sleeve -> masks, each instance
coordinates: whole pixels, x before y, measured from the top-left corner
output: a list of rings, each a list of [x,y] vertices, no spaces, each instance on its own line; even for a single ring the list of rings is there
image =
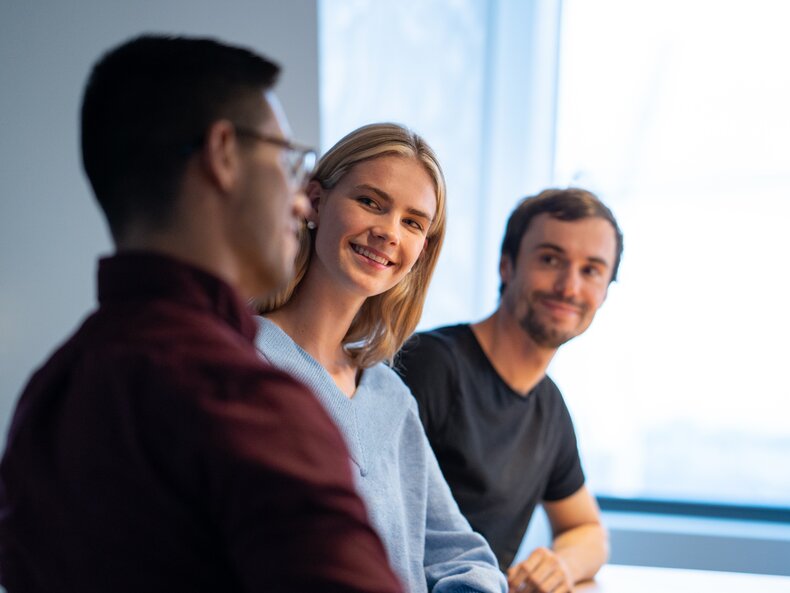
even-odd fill
[[[424,565],[428,590],[434,593],[459,593],[464,592],[507,593],[507,582],[489,545],[481,535],[473,531],[461,513],[442,474],[427,440],[423,439],[425,443],[428,493]]]
[[[257,380],[247,397],[208,399],[203,404],[210,511],[229,556],[228,560],[237,575],[244,591],[311,592],[400,593],[402,589],[388,563],[384,547],[369,523],[365,509],[353,486],[347,449],[337,429],[309,391],[284,374],[273,372],[264,380]]]
[[[573,494],[585,484],[585,477],[583,472],[574,428],[570,414],[558,389],[556,394],[559,401],[557,417],[555,421],[556,427],[556,432],[559,436],[560,441],[555,459],[543,497],[543,500],[552,501],[560,500]]]
[[[417,401],[420,417],[431,442],[442,433],[450,412],[452,396],[457,390],[457,376],[454,359],[450,350],[439,338],[425,333],[420,333],[412,336],[404,345],[399,353],[394,367]]]

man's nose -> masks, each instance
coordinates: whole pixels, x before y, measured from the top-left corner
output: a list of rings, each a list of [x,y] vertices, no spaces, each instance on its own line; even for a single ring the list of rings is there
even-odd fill
[[[563,270],[556,279],[554,289],[557,294],[565,298],[572,298],[578,295],[581,285],[582,280],[580,271],[575,269],[571,265]]]

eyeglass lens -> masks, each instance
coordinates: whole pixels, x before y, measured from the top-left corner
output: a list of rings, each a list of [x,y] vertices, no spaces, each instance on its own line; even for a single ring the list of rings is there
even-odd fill
[[[291,177],[295,184],[301,187],[306,183],[316,163],[316,154],[311,150],[302,150],[290,147],[284,151],[287,160],[287,164]]]

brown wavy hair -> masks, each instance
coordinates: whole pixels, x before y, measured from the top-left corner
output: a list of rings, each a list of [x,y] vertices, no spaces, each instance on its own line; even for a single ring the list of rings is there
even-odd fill
[[[356,164],[385,156],[398,156],[415,159],[421,163],[432,180],[437,200],[436,213],[426,235],[427,245],[410,272],[396,285],[384,293],[367,298],[357,314],[343,340],[343,345],[355,364],[362,368],[367,368],[383,361],[391,365],[393,358],[404,342],[414,331],[421,316],[429,284],[435,268],[444,238],[446,223],[446,187],[443,173],[435,153],[419,135],[401,125],[392,123],[377,123],[358,128],[341,139],[321,158],[311,179],[318,182],[323,189],[332,190]],[[294,278],[289,285],[273,296],[258,302],[258,310],[262,314],[274,311],[289,301],[303,278],[310,263],[313,251],[313,232],[303,227],[296,261]]]
[[[570,187],[545,189],[536,195],[523,198],[512,212],[508,220],[501,248],[501,256],[506,257],[515,265],[523,236],[527,233],[531,222],[538,215],[547,213],[553,218],[563,221],[574,221],[589,218],[602,218],[611,224],[615,233],[616,249],[610,282],[616,281],[623,250],[623,234],[612,212],[593,192],[580,188]],[[500,283],[500,297],[505,289],[505,284]]]

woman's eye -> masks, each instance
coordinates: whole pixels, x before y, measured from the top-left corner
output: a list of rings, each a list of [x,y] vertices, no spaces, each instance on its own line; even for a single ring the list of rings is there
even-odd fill
[[[558,262],[558,258],[554,255],[550,254],[544,254],[539,257],[541,263],[548,265],[554,265]]]
[[[405,221],[407,225],[418,231],[422,231],[423,229],[423,225],[417,221],[412,219],[408,219]]]
[[[362,204],[369,207],[378,209],[378,205],[373,199],[366,196],[361,196],[357,198],[357,201]]]

